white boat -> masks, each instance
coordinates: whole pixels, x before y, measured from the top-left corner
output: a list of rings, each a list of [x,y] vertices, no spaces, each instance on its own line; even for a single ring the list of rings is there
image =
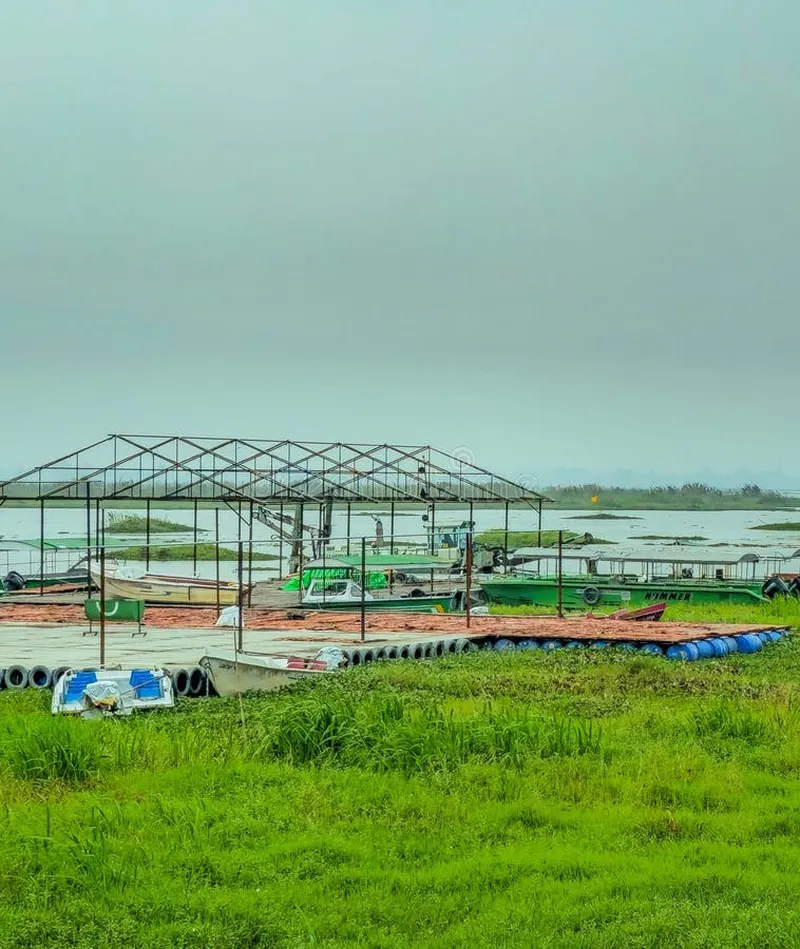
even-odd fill
[[[217,605],[225,606],[239,604],[239,584],[232,581],[220,581],[218,587],[217,580],[168,576],[141,572],[132,567],[106,564],[104,572],[104,595],[106,599],[131,599],[160,604],[171,603],[185,605]],[[101,572],[99,563],[91,562],[91,574],[93,582],[100,590],[101,586]],[[246,584],[243,590],[244,595],[250,590]]]
[[[54,715],[60,713],[80,715],[84,717],[101,717],[105,715],[131,715],[135,710],[174,707],[175,699],[172,681],[163,668],[85,671],[70,670],[60,677],[53,687],[51,710]]]
[[[319,651],[314,659],[290,656],[279,656],[223,650],[208,653],[201,658],[198,664],[206,673],[216,692],[222,697],[236,696],[252,691],[274,691],[308,678],[332,673],[344,663],[343,653],[335,647],[327,647]]]

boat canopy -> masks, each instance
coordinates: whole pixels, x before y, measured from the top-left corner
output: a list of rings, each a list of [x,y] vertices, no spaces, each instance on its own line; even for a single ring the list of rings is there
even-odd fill
[[[626,548],[616,545],[593,547],[588,545],[580,548],[566,548],[562,550],[562,559],[566,561],[586,561],[591,560],[609,563],[633,562],[638,563],[659,563],[728,566],[769,561],[784,562],[800,559],[800,549],[770,548],[744,550],[736,547],[703,548],[672,545],[635,548]],[[514,551],[514,557],[528,561],[557,560],[559,555],[556,548],[523,547]]]
[[[452,566],[450,562],[434,556],[415,554],[368,554],[365,559],[365,564],[368,569],[436,568]],[[360,555],[347,555],[325,558],[320,558],[303,564],[303,569],[361,569],[362,560]]]

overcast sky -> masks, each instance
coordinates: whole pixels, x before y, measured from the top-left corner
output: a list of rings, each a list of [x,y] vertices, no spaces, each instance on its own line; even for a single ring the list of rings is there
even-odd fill
[[[381,3],[217,0],[40,0],[0,5],[0,302],[5,413],[2,469],[19,470],[112,432],[157,432],[431,444],[471,452],[484,467],[542,477],[631,469],[645,480],[665,472],[755,473],[792,482],[800,457],[797,433],[798,273],[800,262],[800,6],[783,0],[657,0]]]

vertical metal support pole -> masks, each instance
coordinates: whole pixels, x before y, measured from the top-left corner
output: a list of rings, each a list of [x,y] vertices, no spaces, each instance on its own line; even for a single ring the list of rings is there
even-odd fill
[[[95,499],[95,546],[98,560],[99,562],[100,534],[100,503],[99,499]]]
[[[348,501],[346,516],[346,554],[349,556],[351,552],[351,505]]]
[[[542,512],[542,502],[541,499],[538,503],[538,521],[537,534],[538,532],[537,541],[537,546],[541,547],[541,534]]]
[[[431,504],[430,509],[431,512],[430,517],[430,553],[433,557],[435,550],[435,505]]]
[[[279,539],[278,544],[279,549],[278,552],[278,575],[281,579],[283,575],[283,529],[284,523],[283,519],[284,511],[284,506],[282,502],[279,507],[279,515],[281,528],[278,534]]]
[[[327,543],[323,543],[322,548],[322,608],[324,611],[326,604],[326,581],[327,577],[326,570],[326,553]]]
[[[151,534],[150,511],[151,502],[149,498],[146,501],[146,551],[145,549],[146,556],[145,560],[146,570],[149,570],[150,566],[150,550]]]
[[[198,541],[198,503],[196,499],[194,500],[193,535],[193,572],[195,576],[197,573]]]
[[[430,589],[432,595],[434,591],[434,570],[432,567],[430,570]]]
[[[299,599],[298,600],[299,605],[302,606],[303,600],[303,576],[304,566],[303,562],[304,558],[304,554],[303,545],[301,544],[299,549],[298,592]]]
[[[392,500],[390,508],[390,555],[394,555],[395,551],[394,546],[395,518],[395,502]]]
[[[558,616],[563,619],[563,531],[559,529],[558,534],[558,596],[557,600],[558,606]]]
[[[470,527],[467,537],[465,556],[466,575],[465,594],[466,625],[468,630],[471,625],[471,589],[473,558],[473,548],[472,531]]]
[[[362,537],[361,546],[361,572],[362,576],[361,589],[360,616],[360,638],[361,642],[365,642],[366,622],[366,537]]]
[[[239,586],[238,595],[237,643],[237,652],[243,652],[243,616],[244,602],[243,579],[243,543],[240,539],[238,543],[238,582]]]
[[[88,584],[88,598],[93,599],[93,588],[91,576],[92,553],[91,538],[91,511],[90,484],[87,480],[86,485],[86,533],[87,541],[86,552]]]
[[[44,499],[40,499],[40,596],[44,595],[45,573],[45,552],[44,529],[44,520],[45,516],[44,509]]]
[[[220,611],[220,572],[219,549],[219,508],[215,505],[215,568],[216,590],[216,603],[217,617],[219,617]]]
[[[504,574],[507,574],[508,570],[508,548],[509,526],[509,504],[507,500],[505,504],[504,527]]]
[[[251,500],[250,505],[250,516],[248,536],[248,584],[247,603],[249,609],[252,605],[252,594],[253,546],[253,503]]]
[[[100,665],[102,669],[105,664],[105,619],[106,613],[105,590],[105,546],[100,547],[100,574],[99,627],[100,649]]]

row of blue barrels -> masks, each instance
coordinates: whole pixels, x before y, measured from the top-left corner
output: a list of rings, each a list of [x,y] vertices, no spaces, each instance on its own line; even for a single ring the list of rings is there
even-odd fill
[[[36,665],[30,668],[20,665],[12,665],[6,668],[0,668],[0,688],[11,690],[19,690],[27,688],[42,689],[51,689],[66,672],[71,671],[71,667],[63,666],[52,669],[43,665]],[[172,681],[175,692],[181,697],[197,697],[214,694],[205,670],[198,666],[165,670]],[[99,671],[94,668],[83,671]]]
[[[515,641],[501,638],[494,642],[493,648],[498,651],[541,649],[547,651],[563,648],[582,648],[601,649],[616,647],[626,651],[660,656],[687,661],[693,661],[704,658],[717,658],[735,653],[750,654],[760,651],[764,645],[777,642],[787,634],[786,630],[773,629],[724,637],[717,637],[693,641],[667,646],[653,642],[646,642],[641,644],[629,642],[589,641],[571,640],[565,641],[553,639],[545,640],[521,640]]]

